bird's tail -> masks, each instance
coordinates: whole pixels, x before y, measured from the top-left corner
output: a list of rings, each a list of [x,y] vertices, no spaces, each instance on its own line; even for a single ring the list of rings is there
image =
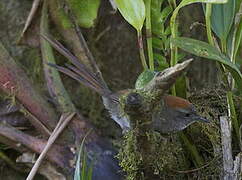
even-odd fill
[[[118,101],[118,100],[108,88],[105,84],[101,82],[94,73],[89,70],[85,65],[81,63],[79,59],[75,56],[60,43],[56,40],[49,37],[45,35],[41,35],[44,39],[48,41],[51,45],[53,47],[61,54],[67,58],[72,63],[70,64],[66,64],[65,63],[66,67],[59,66],[54,64],[48,64],[54,67],[61,72],[71,77],[79,82],[84,85],[92,89],[98,93],[102,96],[105,96],[110,98],[114,100],[114,101]]]

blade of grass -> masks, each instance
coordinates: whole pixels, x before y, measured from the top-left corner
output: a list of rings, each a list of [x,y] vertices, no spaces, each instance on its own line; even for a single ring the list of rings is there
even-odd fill
[[[84,143],[86,139],[87,136],[91,133],[92,129],[90,129],[87,133],[82,140],[82,142],[80,146],[79,152],[78,153],[78,157],[76,163],[75,173],[74,176],[74,180],[81,180],[80,176],[81,177],[80,169],[81,155],[83,154],[84,148]],[[83,178],[82,180],[84,180]],[[82,175],[83,177],[83,174]]]

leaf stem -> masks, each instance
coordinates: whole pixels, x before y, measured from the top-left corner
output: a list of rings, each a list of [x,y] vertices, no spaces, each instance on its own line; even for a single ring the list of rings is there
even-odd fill
[[[212,35],[211,26],[211,20],[210,16],[211,18],[212,8],[212,4],[210,3],[206,3],[206,11],[205,16],[206,26],[207,36],[209,44],[212,44],[210,45],[214,46],[214,43]]]
[[[237,117],[236,111],[235,108],[233,99],[233,95],[232,91],[228,91],[227,94],[228,109],[229,113],[229,117],[230,117],[232,121],[233,127],[235,131],[237,139],[240,141],[240,135],[239,131],[240,133],[239,126],[240,128],[239,123]]]
[[[171,59],[170,66],[175,66],[177,63],[177,58],[178,60],[177,56],[178,50],[176,46],[172,43],[170,43],[171,53]],[[176,21],[176,16],[172,16],[173,18],[172,17],[170,21],[171,31],[171,36],[172,38],[176,38],[177,36],[178,27]],[[172,95],[176,96],[176,89],[175,85],[173,85],[171,91],[172,91]],[[173,15],[175,12],[174,10]]]
[[[146,34],[147,46],[149,62],[149,66],[150,70],[154,71],[154,62],[153,55],[152,42],[152,38],[151,21],[151,0],[147,0],[145,1],[146,11]]]
[[[139,50],[141,62],[144,69],[148,69],[148,68],[145,57],[144,52],[143,44],[142,33],[141,31],[137,31],[138,41]]]

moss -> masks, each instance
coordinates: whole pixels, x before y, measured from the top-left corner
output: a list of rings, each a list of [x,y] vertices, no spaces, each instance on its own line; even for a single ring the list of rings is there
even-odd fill
[[[164,137],[158,133],[147,130],[142,136],[142,126],[135,126],[134,130],[130,131],[125,135],[124,140],[117,158],[120,160],[120,165],[127,174],[127,179],[185,179],[189,178],[196,179],[202,179],[209,176],[214,179],[218,178],[222,169],[222,158],[219,116],[227,114],[226,94],[224,90],[218,89],[206,89],[190,96],[190,100],[196,107],[199,114],[208,118],[211,122],[207,124],[203,123],[195,123],[186,129],[185,133],[194,144],[195,143],[200,154],[204,159],[205,163],[201,168],[195,169],[190,153],[184,149],[177,135],[173,134],[167,135]],[[147,101],[154,96],[151,94],[143,94]],[[146,141],[142,148],[140,138],[143,138],[146,137]],[[123,104],[126,96],[126,94],[122,99]],[[143,152],[149,152],[145,154],[145,156]],[[187,172],[191,172],[188,175]]]
[[[163,137],[158,133],[154,132],[150,132],[146,133],[147,139],[148,137],[150,153],[145,155],[145,160],[142,156],[141,149],[138,147],[137,130],[132,130],[127,133],[124,137],[123,144],[117,157],[120,161],[120,165],[127,174],[126,179],[131,180],[143,179],[158,178],[167,177],[175,173],[171,170],[180,169],[184,166],[184,159],[182,153],[182,149],[180,143],[176,140],[176,136],[170,135],[172,136]],[[144,172],[145,169],[149,169],[149,171]]]
[[[210,151],[215,153],[214,155],[216,156],[221,151],[221,147],[220,140],[221,142],[220,131],[219,116],[225,115],[227,114],[227,110],[226,95],[225,91],[220,89],[206,89],[205,91],[203,90],[194,94],[189,98],[194,105],[195,105],[198,112],[198,113],[207,118],[211,121],[207,124],[201,123],[197,123],[192,126],[189,129],[191,135],[192,133],[194,137],[199,137],[201,138],[196,138],[193,140],[208,150],[210,149]]]
[[[135,180],[138,175],[139,168],[142,162],[142,156],[139,150],[138,148],[137,150],[137,139],[135,131],[134,130],[126,133],[124,137],[123,145],[117,157],[119,159],[120,165],[122,168],[127,174],[127,179],[130,180]]]

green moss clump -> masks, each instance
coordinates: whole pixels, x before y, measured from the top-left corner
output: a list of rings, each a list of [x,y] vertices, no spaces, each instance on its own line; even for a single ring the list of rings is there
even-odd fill
[[[127,174],[127,179],[130,180],[135,180],[138,174],[139,168],[142,162],[142,157],[140,152],[138,148],[137,150],[137,140],[135,131],[130,131],[125,134],[123,144],[119,153],[117,156],[120,162],[120,165],[122,168]]]
[[[173,174],[172,169],[180,169],[184,164],[184,158],[182,158],[182,153],[180,145],[177,141],[174,141],[175,137],[173,136],[162,137],[160,134],[152,131],[151,132],[147,132],[145,136],[147,136],[149,144],[149,154],[146,154],[145,157],[142,157],[141,149],[138,147],[137,130],[132,130],[127,133],[124,138],[123,144],[117,157],[120,161],[120,165],[127,174],[126,179],[131,180],[158,178],[167,177],[171,174]]]

